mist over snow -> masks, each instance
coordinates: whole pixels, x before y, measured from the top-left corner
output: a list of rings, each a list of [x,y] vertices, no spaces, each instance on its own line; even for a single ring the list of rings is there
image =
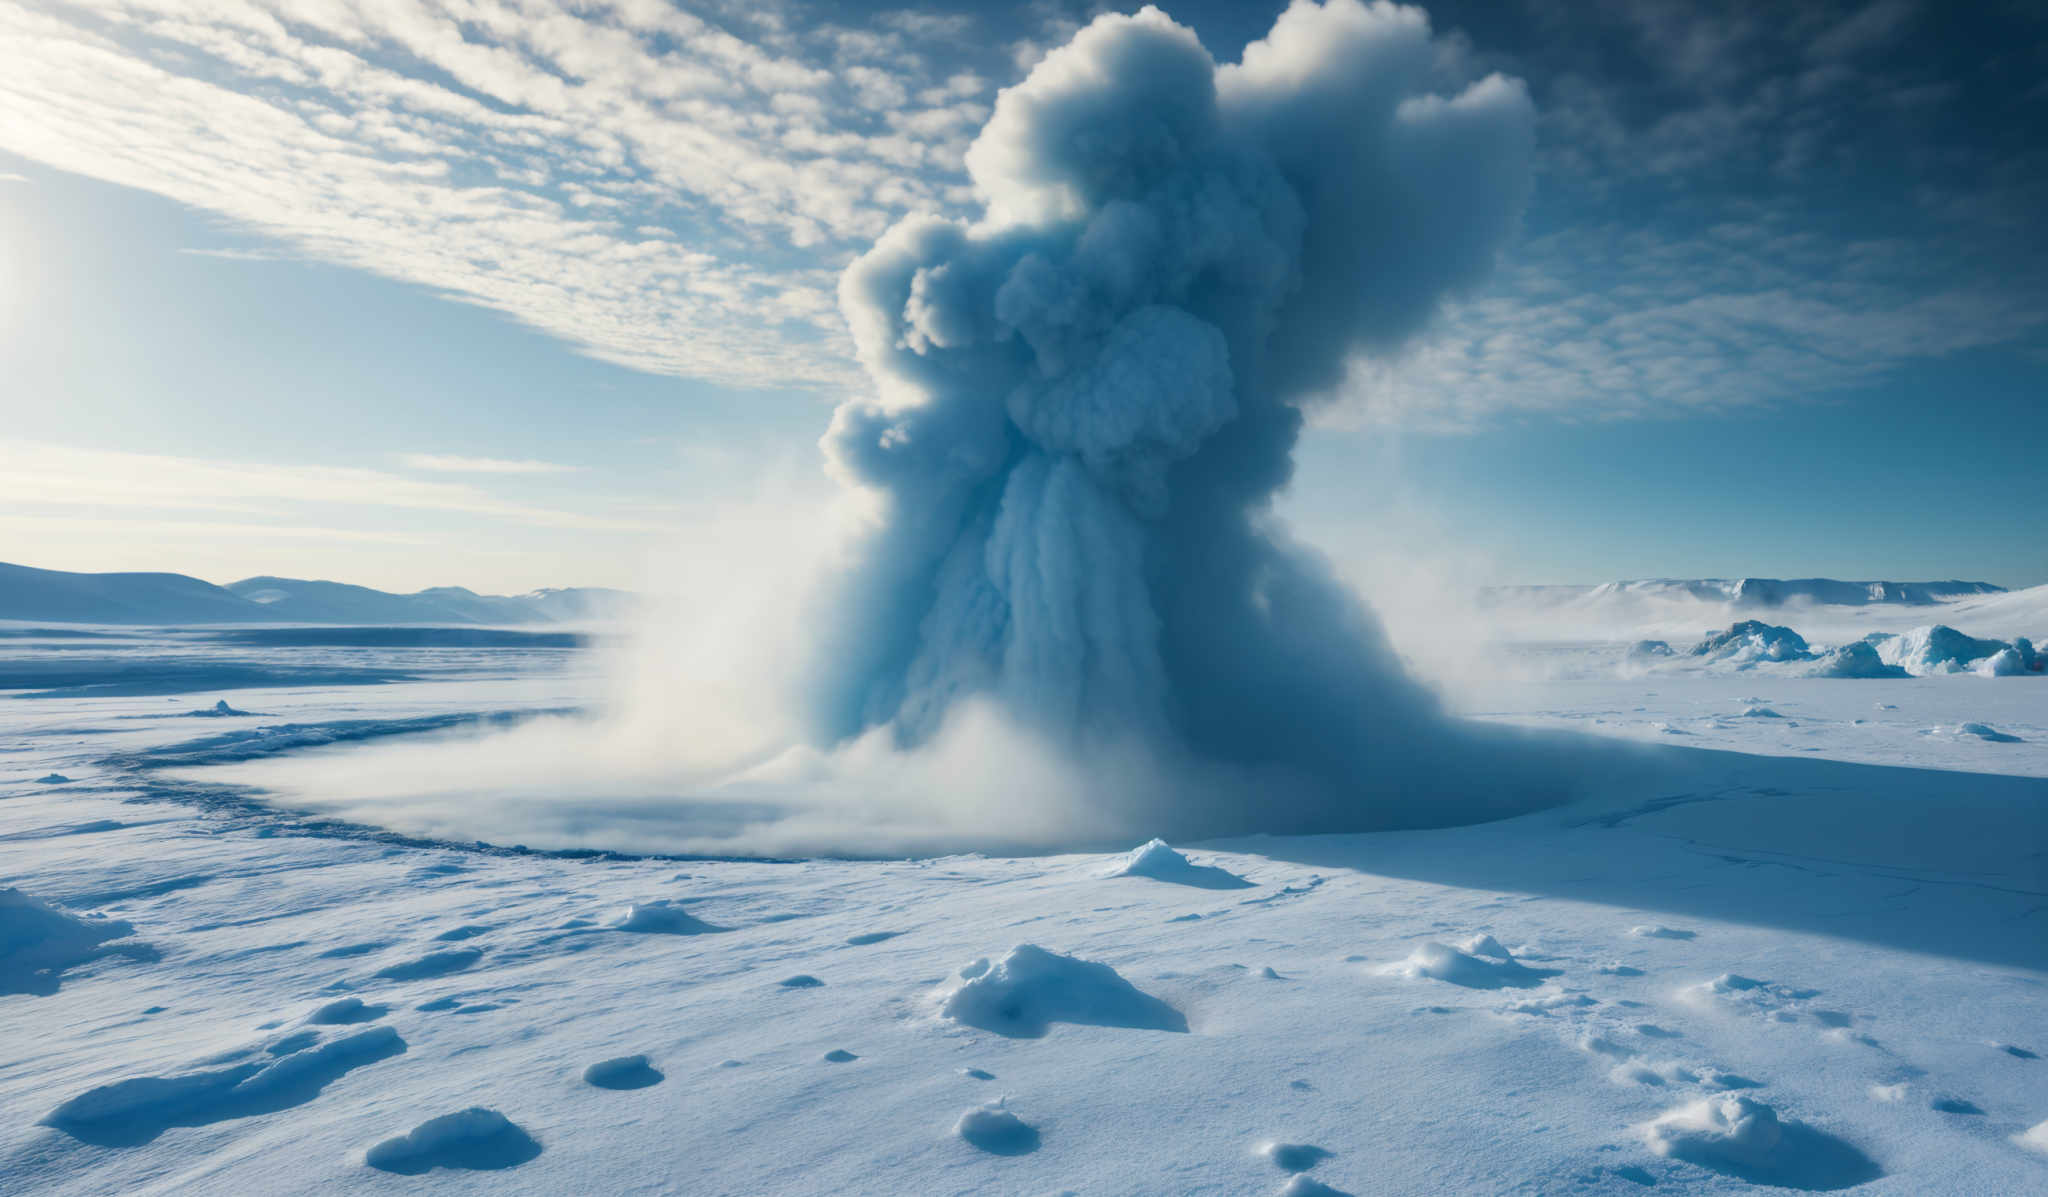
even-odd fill
[[[600,722],[552,721],[478,739],[371,749],[237,767],[297,804],[424,833],[683,851],[858,854],[959,847],[1027,849],[1143,838],[1441,825],[1524,810],[1563,798],[1571,776],[1557,750],[1505,729],[1458,725],[1402,667],[1375,619],[1314,551],[1291,541],[1272,515],[1308,412],[1357,357],[1395,353],[1428,324],[1441,302],[1483,281],[1514,229],[1529,187],[1534,111],[1521,83],[1495,75],[1449,95],[1432,91],[1439,48],[1418,9],[1303,0],[1234,63],[1217,64],[1192,32],[1157,9],[1098,18],[1003,95],[967,156],[981,219],[906,218],[844,273],[839,298],[875,392],[840,405],[822,447],[844,491],[836,520],[734,546],[744,564],[690,563],[709,584],[622,665],[623,684]]]

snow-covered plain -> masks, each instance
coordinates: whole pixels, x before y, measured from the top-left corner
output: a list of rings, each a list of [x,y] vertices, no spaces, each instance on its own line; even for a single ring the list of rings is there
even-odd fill
[[[1348,1193],[1746,1191],[1757,1185],[1880,1193],[2023,1193],[2048,1181],[2048,678],[1953,675],[1876,679],[1801,677],[1798,662],[1642,663],[1632,625],[1601,639],[1519,643],[1487,684],[1452,690],[1469,715],[1614,736],[1616,779],[1584,802],[1503,822],[1434,831],[1139,845],[1121,854],[860,861],[676,860],[437,843],[273,809],[260,794],[205,780],[208,765],[583,706],[600,692],[590,658],[555,642],[260,643],[176,633],[0,639],[0,1027],[0,1191],[24,1192]],[[1766,615],[1821,646],[1940,621],[1982,638],[2048,632],[2020,595],[1840,616],[1843,628]],[[2014,626],[1966,620],[1965,603],[1985,603]],[[1683,625],[1678,652],[1731,619]]]

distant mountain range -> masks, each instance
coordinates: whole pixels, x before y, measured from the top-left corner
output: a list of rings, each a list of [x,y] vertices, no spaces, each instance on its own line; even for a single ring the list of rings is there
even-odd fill
[[[437,587],[410,594],[396,594],[354,585],[263,576],[221,586],[174,573],[71,573],[0,563],[0,620],[14,621],[149,625],[233,623],[499,625],[576,623],[609,620],[626,614],[635,601],[629,592],[600,588],[543,589],[516,596],[481,595],[461,587]]]
[[[2004,588],[1989,583],[1954,580],[1925,582],[1849,581],[1821,578],[1793,579],[1744,578],[1736,579],[1649,579],[1611,582],[1595,585],[1492,586],[1481,593],[1486,605],[1561,604],[1596,604],[1627,600],[1708,602],[1746,609],[1766,609],[1796,605],[1858,606],[1883,605],[1929,606],[1979,596],[2005,593]]]
[[[258,576],[221,586],[174,573],[71,573],[0,563],[0,620],[100,624],[174,625],[179,624],[518,625],[600,622],[625,616],[636,602],[630,592],[601,588],[544,589],[517,596],[482,595],[460,587],[435,587],[406,595],[343,583]],[[1484,606],[1525,608],[1578,608],[1665,602],[1703,602],[1756,611],[1792,606],[1929,606],[2006,592],[1991,583],[1954,580],[1918,582],[1743,578],[1739,579],[1644,579],[1589,585],[1503,586],[1481,592]]]

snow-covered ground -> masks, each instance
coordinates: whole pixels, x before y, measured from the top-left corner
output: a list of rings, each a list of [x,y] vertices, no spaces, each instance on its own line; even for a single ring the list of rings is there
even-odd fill
[[[193,765],[584,705],[599,692],[589,659],[556,644],[258,644],[176,637],[0,639],[0,670],[15,693],[0,707],[0,1189],[10,1192],[1189,1193],[1710,1192],[1765,1186],[1907,1194],[2003,1194],[2048,1190],[2048,677],[1960,675],[1862,680],[1796,676],[1780,662],[1637,668],[1633,627],[1597,642],[1523,643],[1491,684],[1454,691],[1471,715],[1615,736],[1616,778],[1593,799],[1505,822],[1432,831],[1144,846],[1130,855],[791,862],[640,859],[428,843],[270,810],[259,795],[205,782]],[[1883,611],[1837,631],[1780,619],[1820,645],[1937,621],[2001,640],[2048,631],[2020,609],[2008,627]]]

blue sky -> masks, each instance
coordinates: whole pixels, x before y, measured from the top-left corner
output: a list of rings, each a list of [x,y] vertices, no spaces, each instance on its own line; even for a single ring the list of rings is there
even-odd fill
[[[647,554],[679,554],[739,510],[801,517],[831,496],[815,447],[834,402],[864,388],[833,300],[837,271],[898,216],[973,211],[961,157],[1001,89],[1092,14],[1081,6],[549,5],[105,0],[80,5],[0,3],[0,464],[0,559],[67,569],[171,568],[221,581],[257,573],[326,576],[390,587],[635,584]],[[1397,361],[1361,361],[1316,414],[1285,513],[1336,556],[1447,552],[1499,581],[1593,581],[1622,576],[1764,574],[2048,580],[2048,145],[2048,35],[2027,4],[1835,6],[1557,3],[1432,5],[1445,91],[1495,70],[1526,79],[1540,114],[1536,189],[1520,236],[1486,290],[1446,311],[1429,337]],[[1279,4],[1168,5],[1222,61],[1265,31]]]

